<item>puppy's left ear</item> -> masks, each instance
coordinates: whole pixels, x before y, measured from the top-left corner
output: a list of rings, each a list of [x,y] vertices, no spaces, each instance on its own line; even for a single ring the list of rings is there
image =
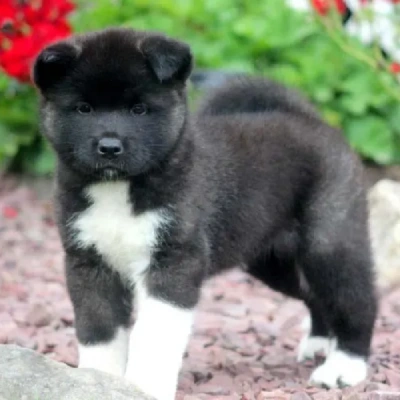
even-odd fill
[[[154,35],[144,39],[141,45],[141,50],[145,57],[149,65],[160,82],[163,83],[175,80],[184,82],[190,75],[193,65],[193,59],[190,48],[188,45],[182,42],[162,36]]]
[[[32,71],[32,78],[35,85],[43,92],[50,90],[58,83],[64,79],[72,68],[78,56],[78,50],[71,44],[67,42],[60,42],[49,46],[43,50],[41,52],[35,60]]]

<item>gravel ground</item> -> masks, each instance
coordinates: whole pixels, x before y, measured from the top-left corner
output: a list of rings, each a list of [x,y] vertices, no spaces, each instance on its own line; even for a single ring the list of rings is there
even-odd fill
[[[382,292],[380,314],[376,326],[371,363],[370,381],[351,389],[329,391],[308,386],[307,379],[318,361],[298,364],[296,360],[296,349],[301,337],[301,320],[306,314],[305,306],[295,301],[289,300],[249,278],[241,272],[235,270],[209,282],[205,287],[193,334],[183,365],[177,399],[182,400],[234,399],[247,400],[274,399],[278,400],[369,399],[400,399],[400,288],[396,288]],[[0,343],[13,343],[30,348],[73,366],[77,360],[76,342],[74,335],[72,307],[66,292],[62,267],[62,253],[56,229],[52,217],[51,201],[36,196],[35,192],[24,186],[17,187],[4,180],[0,186]],[[399,393],[387,398],[383,393],[388,391]]]

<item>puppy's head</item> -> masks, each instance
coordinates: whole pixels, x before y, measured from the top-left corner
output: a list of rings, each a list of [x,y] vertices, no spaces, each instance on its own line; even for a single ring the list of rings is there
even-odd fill
[[[33,79],[41,94],[42,103],[41,110],[43,132],[54,148],[61,162],[78,173],[100,179],[104,178],[133,176],[143,173],[161,162],[174,147],[182,131],[186,116],[185,82],[191,72],[192,60],[190,49],[186,44],[166,37],[160,34],[122,29],[112,29],[75,37],[52,45],[42,51],[36,59],[33,70]]]

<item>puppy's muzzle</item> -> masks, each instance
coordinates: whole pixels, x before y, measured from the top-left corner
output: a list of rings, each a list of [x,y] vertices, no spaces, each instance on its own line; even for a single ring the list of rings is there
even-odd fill
[[[110,159],[114,159],[120,156],[124,153],[124,147],[122,142],[119,138],[107,137],[103,137],[98,141],[97,146],[97,151],[98,155],[102,156],[102,157]]]

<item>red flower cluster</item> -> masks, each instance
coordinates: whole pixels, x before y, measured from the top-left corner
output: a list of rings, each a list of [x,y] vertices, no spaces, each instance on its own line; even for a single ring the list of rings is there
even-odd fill
[[[74,10],[75,6],[70,0],[0,0],[0,68],[4,70],[7,74],[23,82],[29,81],[31,64],[39,52],[47,45],[57,40],[67,37],[71,32],[71,28],[66,19],[67,14]]]
[[[315,10],[321,15],[326,15],[330,10],[334,8],[341,14],[345,14],[347,8],[346,4],[344,0],[312,0],[312,5]]]

